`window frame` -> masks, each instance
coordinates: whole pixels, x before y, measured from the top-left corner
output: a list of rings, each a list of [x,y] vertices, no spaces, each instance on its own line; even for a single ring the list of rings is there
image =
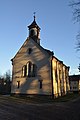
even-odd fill
[[[19,90],[20,86],[20,81],[17,81],[17,87]]]
[[[32,48],[28,48],[28,54],[30,55],[32,52]]]
[[[22,67],[22,76],[25,77],[36,77],[37,75],[37,67],[34,63],[33,65],[31,61],[28,61],[27,64]]]
[[[22,76],[25,77],[26,77],[26,66],[25,64],[22,68]]]
[[[42,89],[43,86],[42,81],[44,80],[39,80],[39,89]]]

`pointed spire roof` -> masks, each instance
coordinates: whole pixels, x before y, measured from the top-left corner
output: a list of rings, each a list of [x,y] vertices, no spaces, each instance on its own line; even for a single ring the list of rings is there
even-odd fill
[[[35,11],[34,13],[34,19],[32,23],[30,23],[32,24],[27,27],[30,29],[35,27],[40,30],[40,28],[37,24],[35,18],[36,18],[35,15]]]

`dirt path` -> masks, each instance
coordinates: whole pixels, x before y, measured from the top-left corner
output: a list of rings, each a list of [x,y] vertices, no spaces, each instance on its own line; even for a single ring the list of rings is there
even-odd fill
[[[45,104],[32,104],[24,102],[17,100],[10,99],[4,96],[0,97],[0,120],[80,120],[80,99],[77,100],[72,102],[61,103]]]

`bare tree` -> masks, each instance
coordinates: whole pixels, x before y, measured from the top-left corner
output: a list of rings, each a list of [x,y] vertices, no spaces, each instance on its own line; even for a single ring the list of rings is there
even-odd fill
[[[2,86],[1,93],[4,94],[10,94],[11,90],[11,73],[9,69],[3,76],[3,81],[1,85]]]
[[[72,0],[70,3],[70,5],[73,9],[73,18],[76,22],[80,22],[80,0]]]
[[[11,73],[9,69],[4,75],[4,79],[7,81],[11,81]]]
[[[71,0],[70,5],[72,7],[73,13],[73,20],[74,22],[79,24],[80,27],[80,0]],[[79,31],[76,37],[77,42],[76,43],[76,50],[79,51],[80,51],[80,29],[79,27]],[[79,71],[80,73],[80,62],[78,67]]]
[[[78,23],[80,26],[80,0],[71,0],[70,5],[72,7],[73,13],[73,20],[76,22],[74,23]],[[80,33],[79,31],[76,37],[77,41],[76,50],[79,51],[80,51]]]

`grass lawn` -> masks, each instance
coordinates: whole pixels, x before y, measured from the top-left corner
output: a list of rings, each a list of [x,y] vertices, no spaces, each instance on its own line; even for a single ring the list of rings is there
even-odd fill
[[[69,101],[74,100],[80,97],[80,94],[78,93],[70,93],[68,94],[63,96],[55,99],[54,101],[57,102],[65,102]]]
[[[68,94],[64,96],[53,99],[51,97],[47,96],[33,96],[35,97],[31,96],[9,96],[5,98],[8,99],[9,98],[11,100],[21,102],[32,103],[36,103],[34,104],[39,103],[48,103],[61,102],[65,102],[69,101],[74,100],[80,97],[80,94],[75,93],[77,94],[75,94],[72,93]]]

